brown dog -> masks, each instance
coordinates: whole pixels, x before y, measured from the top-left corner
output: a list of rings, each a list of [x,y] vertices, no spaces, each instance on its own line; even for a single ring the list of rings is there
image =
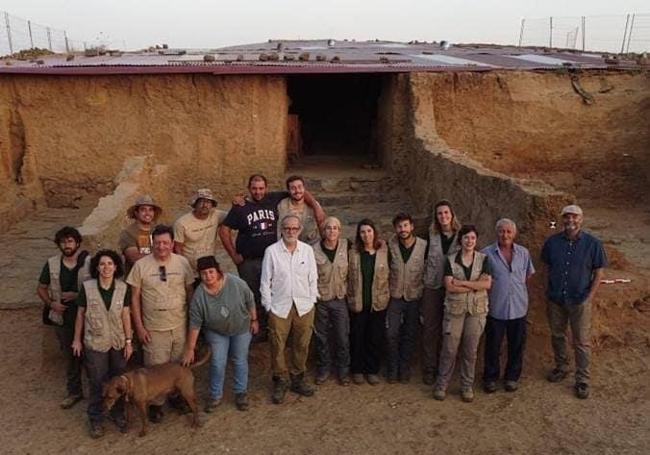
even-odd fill
[[[165,396],[174,391],[179,392],[187,402],[193,413],[192,427],[198,427],[198,409],[194,385],[193,369],[207,362],[211,353],[208,346],[203,355],[191,367],[185,367],[177,363],[167,363],[145,368],[140,368],[113,378],[103,386],[103,403],[105,412],[109,411],[120,397],[124,396],[127,407],[130,402],[139,409],[142,421],[142,429],[139,436],[144,436],[148,430],[147,407],[152,400]],[[128,421],[128,410],[127,412],[127,425]]]

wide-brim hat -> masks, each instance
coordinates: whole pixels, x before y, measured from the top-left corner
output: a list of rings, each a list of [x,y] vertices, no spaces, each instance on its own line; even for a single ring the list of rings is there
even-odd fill
[[[211,190],[206,188],[202,188],[197,190],[190,200],[190,207],[194,207],[196,203],[199,199],[205,199],[211,201],[215,207],[219,204],[218,203]]]
[[[156,204],[153,198],[149,195],[144,194],[138,197],[133,205],[127,209],[127,216],[130,218],[135,219],[135,211],[141,206],[152,206],[154,209],[154,220],[160,216],[162,212],[162,208]]]

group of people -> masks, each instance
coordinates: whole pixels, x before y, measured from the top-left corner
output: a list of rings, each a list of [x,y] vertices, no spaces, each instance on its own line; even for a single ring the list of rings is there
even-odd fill
[[[135,351],[145,367],[172,361],[190,365],[200,338],[211,347],[209,398],[204,410],[211,413],[221,404],[226,366],[232,359],[235,404],[238,410],[248,410],[248,352],[252,340],[268,341],[271,355],[272,403],[282,403],[288,391],[304,396],[314,395],[315,388],[306,378],[308,353],[313,337],[316,355],[315,385],[321,385],[334,375],[339,384],[380,384],[382,362],[387,383],[410,382],[413,356],[420,338],[422,382],[433,387],[433,399],[444,400],[458,359],[462,401],[474,400],[475,367],[480,338],[485,331],[483,388],[486,393],[496,392],[500,378],[506,391],[517,391],[522,370],[529,300],[527,282],[535,272],[528,249],[516,243],[516,223],[504,217],[495,224],[497,242],[477,251],[478,231],[473,225],[460,225],[450,201],[442,200],[434,206],[432,223],[426,240],[415,236],[412,216],[399,212],[393,219],[394,236],[384,242],[372,220],[364,219],[357,224],[355,239],[342,238],[341,220],[327,215],[298,175],[286,180],[287,191],[269,192],[265,176],[253,174],[248,181],[248,197],[236,197],[228,213],[217,209],[217,201],[209,189],[199,189],[190,201],[192,210],[178,219],[173,227],[156,223],[162,210],[150,196],[141,196],[127,212],[134,221],[119,235],[119,252],[101,249],[91,258],[80,247],[82,239],[77,229],[66,227],[57,232],[54,240],[62,253],[49,259],[41,272],[37,293],[45,304],[43,320],[54,326],[67,362],[67,395],[61,406],[68,409],[81,399],[81,355],[89,380],[88,413],[91,437],[103,436],[102,382],[123,372]],[[547,310],[556,365],[547,378],[555,383],[567,377],[566,328],[571,326],[576,362],[575,393],[581,399],[589,396],[590,330],[590,307],[608,261],[600,241],[582,230],[583,211],[577,205],[562,209],[563,230],[547,238],[540,258],[548,268]],[[215,257],[217,235],[237,268],[239,275],[224,272]],[[164,398],[149,407],[149,419],[155,422],[162,420]],[[122,407],[116,405],[109,416],[121,430],[126,431]],[[502,375],[500,349],[504,336],[507,340],[507,362]],[[183,407],[182,399],[170,396],[170,404]],[[287,342],[292,350],[289,358],[284,357]]]

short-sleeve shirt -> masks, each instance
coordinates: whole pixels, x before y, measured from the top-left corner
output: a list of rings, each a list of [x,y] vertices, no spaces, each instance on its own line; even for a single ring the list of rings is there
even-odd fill
[[[197,260],[201,257],[215,254],[217,233],[218,226],[222,223],[227,214],[224,210],[212,209],[206,219],[199,219],[191,212],[184,215],[179,218],[174,225],[174,240],[183,244],[183,255],[188,261],[196,276],[198,276],[197,267]]]
[[[231,208],[223,222],[225,226],[238,231],[236,242],[236,251],[246,259],[262,259],[266,248],[277,241],[277,229],[278,217],[277,204],[284,198],[288,196],[288,192],[270,192],[260,201],[248,201],[242,206],[235,205]]]
[[[118,246],[119,250],[123,255],[127,248],[133,247],[137,248],[139,253],[145,255],[151,254],[152,250],[152,239],[150,230],[141,229],[136,221],[121,231],[118,241]],[[125,272],[128,274],[133,264],[125,258]]]
[[[147,330],[171,330],[185,324],[187,319],[186,288],[194,282],[193,272],[187,260],[182,256],[172,253],[166,263],[159,262],[154,255],[149,255],[142,258],[135,263],[126,281],[130,285],[141,289],[141,297],[142,317],[144,325]],[[161,267],[165,268],[163,273]]]
[[[107,311],[109,311],[111,306],[113,296],[115,288],[115,281],[113,281],[109,289],[103,289],[98,281],[97,287],[101,296]],[[85,290],[85,286],[81,286],[76,302],[78,307],[86,308],[87,304],[87,298]],[[130,287],[127,288],[123,304],[124,308],[130,306],[131,297],[130,299],[131,292],[130,291]]]
[[[546,296],[550,301],[561,305],[566,304],[570,305],[581,304],[585,301],[590,291],[593,274],[596,269],[607,267],[608,263],[605,251],[600,240],[587,232],[581,231],[575,241],[569,239],[563,231],[547,238],[542,249],[541,259],[549,268]]]
[[[466,280],[470,280],[473,266],[473,262],[467,268],[462,262],[462,252],[460,251],[453,257],[455,257],[454,261],[461,266],[465,274]],[[446,257],[445,261],[444,270],[444,276],[453,276],[453,273],[449,257]],[[484,260],[482,266],[481,270],[481,274],[491,275],[491,270],[490,265],[488,260]]]
[[[493,318],[501,320],[509,320],[522,318],[527,314],[529,301],[528,297],[527,280],[535,271],[529,252],[524,246],[513,244],[512,260],[510,265],[500,252],[497,242],[481,250],[487,257],[491,271],[492,283],[489,292],[489,315]]]
[[[59,279],[61,290],[63,292],[78,292],[78,274],[79,268],[76,266],[71,269],[66,266],[61,259],[61,263]],[[48,286],[50,285],[50,277],[49,262],[46,262],[39,277],[39,283]],[[63,302],[67,304],[71,302]]]

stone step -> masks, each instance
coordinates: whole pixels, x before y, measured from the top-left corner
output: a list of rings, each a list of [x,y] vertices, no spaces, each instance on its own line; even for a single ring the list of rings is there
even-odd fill
[[[315,194],[330,193],[368,193],[391,192],[397,187],[397,180],[382,173],[374,176],[343,176],[321,177],[314,177],[304,176],[306,187]]]
[[[393,202],[397,203],[406,198],[397,192],[393,191],[365,192],[325,193],[317,193],[317,198],[321,205],[326,209],[330,207],[339,209],[356,205],[373,205],[379,203]]]

